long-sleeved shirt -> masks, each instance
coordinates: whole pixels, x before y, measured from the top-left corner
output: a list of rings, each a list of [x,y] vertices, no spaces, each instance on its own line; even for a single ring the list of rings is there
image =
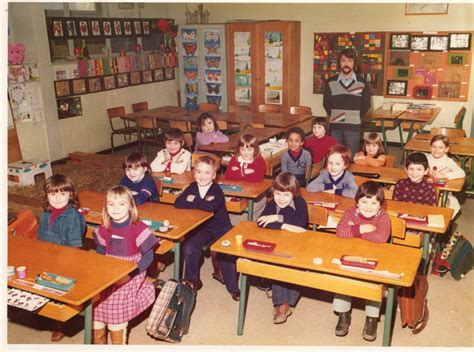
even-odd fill
[[[239,156],[233,156],[230,161],[225,172],[225,180],[242,180],[252,182],[259,182],[263,180],[265,173],[266,168],[264,159],[259,155],[250,163],[248,163]]]
[[[358,208],[354,207],[346,211],[337,226],[336,233],[337,237],[346,238],[359,238],[373,242],[382,243],[386,243],[390,237],[391,231],[391,224],[389,215],[382,209],[380,209],[379,213],[373,217],[367,218],[360,214]],[[360,226],[365,224],[369,224],[375,226],[376,230],[362,234],[360,231]]]
[[[436,205],[436,192],[434,186],[423,179],[420,183],[413,183],[409,178],[398,180],[395,186],[393,194],[393,199],[398,201],[402,201],[421,204],[430,205]]]
[[[281,161],[281,172],[289,172],[293,174],[298,180],[300,185],[304,185],[306,170],[307,168],[312,165],[312,160],[311,155],[308,150],[302,149],[298,157],[296,158],[291,154],[290,150],[282,154]]]
[[[454,160],[445,155],[439,158],[434,158],[430,153],[426,153],[430,169],[433,171],[434,166],[438,172],[444,173],[449,180],[453,179],[462,178],[466,177],[465,171],[459,166],[458,166]]]
[[[191,153],[185,149],[181,149],[176,155],[172,156],[170,154],[165,148],[157,153],[156,157],[150,165],[152,172],[164,172],[169,162],[171,161],[170,170],[168,170],[172,173],[181,174],[187,171],[191,171]]]
[[[338,179],[334,180],[327,170],[323,170],[317,178],[310,183],[306,187],[309,192],[320,192],[333,189],[335,185],[335,194],[350,198],[354,198],[358,187],[355,181],[354,175],[345,169],[343,173]]]
[[[219,130],[211,132],[197,132],[196,135],[195,151],[198,151],[198,147],[201,145],[208,145],[212,143],[226,143],[229,141],[229,137],[227,136]]]
[[[132,182],[126,175],[120,180],[120,185],[128,188],[135,195],[133,195],[136,205],[140,205],[148,201],[157,202],[159,201],[158,191],[156,185],[153,180],[152,176],[146,176],[141,180],[137,182]]]
[[[308,211],[306,201],[302,197],[294,198],[293,202],[284,208],[279,208],[274,200],[268,203],[260,216],[273,215],[278,215],[278,221],[266,224],[265,228],[276,229],[281,229],[282,225],[287,224],[307,228],[308,224]],[[261,227],[261,225],[257,225]]]
[[[335,138],[329,135],[325,134],[323,137],[319,138],[313,135],[307,138],[304,142],[304,148],[308,149],[312,156],[312,160],[313,164],[321,161],[325,158],[328,151],[330,147],[339,143]]]
[[[40,215],[38,234],[37,239],[49,242],[72,247],[81,247],[83,234],[85,233],[86,225],[84,217],[70,204],[69,204],[66,209],[51,222],[52,212],[42,212]]]
[[[193,182],[178,196],[174,204],[176,208],[189,209],[198,209],[214,213],[214,216],[207,221],[204,225],[207,230],[220,236],[227,232],[232,227],[225,203],[225,198],[223,192],[217,183],[213,182],[203,198],[201,198],[198,186],[196,182]],[[194,199],[190,201],[187,199],[189,195],[193,195]]]

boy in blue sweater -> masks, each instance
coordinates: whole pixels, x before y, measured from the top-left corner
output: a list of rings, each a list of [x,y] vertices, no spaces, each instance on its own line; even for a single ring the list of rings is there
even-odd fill
[[[303,146],[305,135],[304,131],[298,127],[293,127],[287,130],[287,137],[288,151],[281,156],[281,172],[289,172],[293,174],[298,181],[300,186],[304,186],[306,171],[312,164],[312,158],[310,152],[304,149]]]

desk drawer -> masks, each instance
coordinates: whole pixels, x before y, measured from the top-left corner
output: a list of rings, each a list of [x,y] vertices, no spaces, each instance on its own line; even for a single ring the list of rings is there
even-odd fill
[[[37,314],[43,316],[59,321],[64,322],[70,319],[82,311],[82,306],[78,307],[71,306],[64,304],[60,304],[52,302],[48,302],[47,304],[40,308]]]
[[[228,212],[237,213],[241,213],[247,209],[248,205],[248,200],[246,199],[241,199],[237,201],[230,201],[226,200],[226,207]]]

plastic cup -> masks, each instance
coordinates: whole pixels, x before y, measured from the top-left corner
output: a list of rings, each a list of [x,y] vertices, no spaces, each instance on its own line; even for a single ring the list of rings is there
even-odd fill
[[[25,266],[20,266],[16,268],[17,276],[18,278],[22,279],[26,278],[27,274],[26,276],[27,271]]]
[[[243,241],[243,235],[238,234],[236,235],[235,236],[236,245],[242,245]]]
[[[15,267],[13,266],[8,266],[7,271],[7,277],[10,278],[14,276],[15,274]]]

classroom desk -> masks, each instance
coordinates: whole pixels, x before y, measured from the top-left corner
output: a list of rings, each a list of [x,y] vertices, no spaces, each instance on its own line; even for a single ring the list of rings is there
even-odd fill
[[[415,123],[419,123],[421,125],[420,129],[427,124],[431,124],[441,111],[441,107],[435,107],[431,109],[430,108],[430,112],[413,112],[407,111],[398,117],[402,122],[402,127],[407,127],[409,131],[407,138],[407,143],[410,141],[415,131]]]
[[[405,170],[400,168],[382,167],[373,167],[361,165],[353,164],[348,165],[348,170],[352,172],[376,173],[380,175],[380,177],[376,179],[371,179],[371,180],[379,183],[390,184],[396,184],[398,180],[402,179],[407,178]],[[448,180],[443,187],[438,187],[441,193],[441,206],[444,207],[446,206],[448,192],[460,192],[463,187],[465,182],[465,178],[457,178],[459,179]]]
[[[158,221],[169,220],[170,224],[176,226],[166,233],[154,232],[157,236],[171,240],[174,244],[174,278],[179,280],[180,274],[180,243],[188,233],[213,216],[213,214],[205,211],[194,209],[178,209],[171,205],[159,203],[146,202],[138,207],[139,214],[140,218]],[[78,195],[82,206],[91,209],[85,216],[86,222],[97,225],[102,225],[102,211],[105,195],[101,193],[90,191],[80,191]]]
[[[474,153],[474,138],[462,137],[458,137],[456,138],[449,138],[450,146],[449,154],[457,156],[460,159],[462,168],[464,169],[469,176],[467,188],[468,190],[472,190],[474,167],[473,163]],[[434,135],[428,134],[417,134],[404,146],[405,151],[416,151],[430,153],[430,142]],[[470,169],[467,169],[467,162],[471,159]]]
[[[396,312],[395,295],[395,288],[401,286],[408,287],[412,285],[421,257],[421,250],[389,244],[379,244],[359,239],[342,239],[331,234],[309,231],[297,234],[282,230],[261,229],[253,222],[241,222],[210,247],[212,251],[218,252],[242,258],[257,260],[272,265],[274,270],[283,270],[290,268],[322,273],[332,277],[340,276],[364,282],[371,282],[379,284],[385,284],[389,286],[387,300],[383,343],[384,347],[390,345],[390,339],[392,324],[392,314]],[[347,254],[379,259],[376,270],[387,270],[392,273],[405,273],[399,279],[343,270],[336,264],[330,263],[333,258],[338,259]],[[243,240],[249,239],[277,243],[274,252],[268,253],[247,250],[242,246],[235,245],[235,234],[243,234]],[[247,297],[247,275],[241,275],[241,295],[239,311],[238,335],[242,335],[243,331],[244,315]],[[313,258],[322,258],[323,263],[319,265],[313,264]],[[333,292],[337,292],[337,288],[330,286],[324,289]],[[222,240],[230,240],[230,246],[222,246]],[[299,271],[293,271],[296,275]]]
[[[234,181],[229,181],[225,179],[223,175],[218,175],[216,178],[216,182],[225,184],[238,186],[242,187],[242,191],[235,191],[227,189],[223,190],[225,196],[244,198],[248,200],[247,213],[248,211],[248,220],[253,221],[253,208],[254,200],[258,199],[261,196],[271,187],[273,180],[269,179],[264,179],[260,182]],[[172,183],[163,183],[163,187],[166,188],[180,190],[184,190],[190,183],[194,182],[194,178],[192,172],[187,171],[182,174],[174,174],[155,172],[152,173],[153,177],[172,177],[173,179]],[[175,198],[170,197],[170,201],[174,202]]]
[[[402,132],[401,121],[397,118],[405,112],[396,110],[394,111],[390,110],[386,110],[381,107],[379,107],[371,111],[366,115],[367,117],[375,120],[375,124],[377,127],[381,127],[384,146],[387,153],[388,149],[386,133],[386,128],[394,128],[398,127],[401,147],[403,147],[403,137]]]
[[[79,312],[83,310],[85,314],[84,325],[84,344],[91,344],[92,324],[92,298],[100,293],[136,268],[135,263],[65,246],[58,245],[43,241],[14,236],[8,236],[8,264],[17,267],[22,265],[27,267],[27,276],[26,280],[34,282],[36,275],[46,271],[70,277],[77,280],[73,288],[61,296],[33,288],[20,283],[14,279],[8,280],[8,286],[30,292],[58,301],[74,308]]]

